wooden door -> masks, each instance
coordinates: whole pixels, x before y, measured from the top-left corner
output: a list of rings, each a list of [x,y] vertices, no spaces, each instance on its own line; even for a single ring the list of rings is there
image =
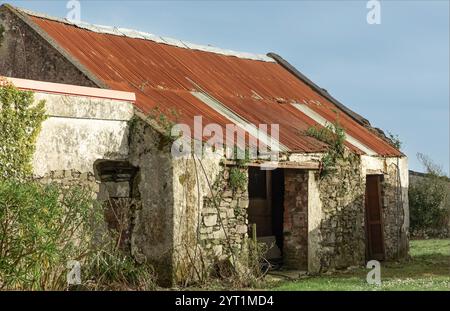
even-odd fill
[[[384,260],[385,257],[383,225],[382,203],[381,190],[381,175],[367,175],[366,180],[365,211],[366,235],[366,254],[367,260]]]

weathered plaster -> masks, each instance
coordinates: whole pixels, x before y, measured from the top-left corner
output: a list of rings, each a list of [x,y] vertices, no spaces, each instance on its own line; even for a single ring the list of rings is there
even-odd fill
[[[174,218],[174,188],[173,183],[174,179],[172,158],[170,152],[170,146],[163,146],[161,142],[163,138],[160,133],[156,131],[146,122],[136,118],[132,123],[130,131],[130,163],[139,170],[136,183],[137,190],[133,192],[138,193],[142,208],[135,212],[135,224],[131,236],[131,253],[138,262],[147,262],[153,265],[157,272],[160,284],[171,285],[174,279],[173,272]]]
[[[35,100],[46,100],[46,112],[49,118],[43,122],[41,131],[37,139],[33,162],[34,173],[36,177],[42,177],[53,171],[67,170],[94,173],[94,162],[99,159],[124,159],[128,157],[128,122],[134,113],[132,103],[99,99],[91,99],[75,96],[35,93]],[[112,112],[115,106],[117,107],[117,112]]]
[[[322,201],[320,200],[319,181],[317,172],[309,171],[308,174],[308,272],[313,274],[320,272],[320,241],[321,243],[320,227],[321,221],[323,217],[322,210]]]

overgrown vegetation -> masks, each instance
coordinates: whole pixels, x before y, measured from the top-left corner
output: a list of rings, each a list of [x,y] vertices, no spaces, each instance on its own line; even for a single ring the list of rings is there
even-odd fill
[[[5,289],[35,290],[64,289],[66,285],[66,264],[68,260],[81,260],[89,254],[91,246],[91,238],[94,234],[95,224],[99,222],[101,214],[97,206],[92,204],[91,195],[81,188],[61,189],[53,184],[45,186],[32,182],[0,181],[0,288]]]
[[[32,173],[32,158],[35,148],[35,141],[41,129],[42,122],[46,119],[45,110],[45,102],[41,101],[36,104],[34,102],[34,97],[32,92],[24,91],[19,90],[9,83],[0,80],[0,179],[24,179]]]
[[[235,165],[231,167],[224,167],[212,184],[201,160],[193,154],[196,175],[202,172],[210,190],[210,195],[205,200],[205,206],[217,210],[217,224],[223,231],[223,252],[216,254],[201,248],[201,246],[205,247],[208,242],[204,239],[199,239],[199,231],[196,237],[191,237],[187,234],[182,237],[182,242],[174,249],[180,260],[175,269],[182,276],[183,282],[180,286],[194,288],[243,288],[260,286],[269,265],[265,258],[267,248],[264,243],[259,243],[255,240],[245,239],[236,243],[230,235],[229,228],[225,219],[224,210],[221,204],[224,200],[224,193],[231,189],[239,200],[240,194],[246,192],[247,184],[246,164],[248,160],[236,157],[238,148],[234,147],[234,155]],[[204,208],[198,200],[198,209]],[[200,175],[192,178],[198,180]],[[200,225],[197,230],[202,230]],[[199,165],[197,169],[197,160]]]
[[[179,113],[174,109],[170,109],[166,112],[158,106],[153,107],[147,115],[147,120],[151,122],[153,126],[159,130],[161,137],[158,146],[159,150],[161,150],[165,147],[173,143],[177,138],[177,137],[172,136],[172,131],[179,117]]]
[[[239,167],[233,167],[230,169],[229,178],[229,184],[233,191],[236,191],[246,189],[248,182],[248,178],[246,173]]]
[[[344,144],[345,140],[345,131],[340,125],[338,121],[334,123],[329,123],[324,127],[319,127],[317,126],[308,128],[306,132],[307,135],[313,137],[322,142],[326,143],[328,147],[326,152],[322,159],[321,163],[322,165],[320,173],[322,177],[332,172],[335,168],[337,160],[344,158],[345,153],[345,148]]]
[[[409,191],[410,219],[410,224],[412,235],[416,237],[437,237],[448,236],[449,229],[450,201],[450,181],[447,176],[443,173],[442,168],[434,163],[429,157],[419,153],[418,158],[425,168],[426,172],[424,176],[419,178],[414,182],[410,182]]]
[[[399,150],[401,149],[402,145],[402,143],[399,137],[399,135],[394,134],[390,132],[388,132],[388,138],[391,142],[394,147]]]
[[[34,182],[0,181],[0,289],[13,290],[63,290],[68,288],[66,277],[68,272],[67,263],[73,259],[81,264],[82,287],[86,289],[147,289],[154,286],[154,275],[150,266],[136,264],[133,259],[120,250],[116,238],[111,238],[111,231],[107,231],[104,225],[103,207],[92,199],[91,191],[80,187],[62,188],[56,184],[42,185]]]
[[[44,185],[31,180],[32,174],[32,160],[36,138],[45,119],[44,102],[34,103],[33,93],[19,90],[2,80],[0,86],[0,289],[9,290],[61,290],[68,289],[67,277],[69,261],[78,261],[81,265],[82,289],[154,289],[155,276],[151,267],[146,265],[139,265],[118,247],[121,233],[109,231],[105,226],[103,206],[94,200],[90,189],[79,187],[64,187],[56,184]]]
[[[257,288],[265,285],[265,277],[270,268],[270,264],[265,257],[268,250],[266,243],[260,243],[252,239],[247,239],[243,242],[244,248],[241,253],[236,254],[236,262],[234,263],[229,259],[219,261],[215,263],[215,270],[210,279],[205,284],[207,288],[227,289],[232,288]]]
[[[248,176],[246,173],[247,169],[247,165],[250,161],[250,152],[248,148],[243,149],[238,147],[239,146],[234,146],[233,153],[231,159],[235,161],[236,166],[231,167],[229,174],[229,179],[228,181],[231,188],[234,192],[241,190],[246,190],[248,183]]]

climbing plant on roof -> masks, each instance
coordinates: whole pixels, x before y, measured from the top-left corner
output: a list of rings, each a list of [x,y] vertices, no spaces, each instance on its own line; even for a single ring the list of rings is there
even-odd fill
[[[41,129],[42,123],[46,118],[45,109],[45,101],[40,101],[35,104],[33,92],[27,91],[23,91],[18,89],[10,83],[4,80],[0,80],[0,179],[24,179],[32,175],[32,159],[35,148],[36,139]]]
[[[329,123],[324,127],[318,127],[314,126],[309,128],[306,132],[306,135],[313,137],[322,142],[328,145],[327,151],[325,153],[322,159],[322,164],[321,175],[324,176],[333,171],[338,159],[342,159],[345,158],[345,148],[344,144],[346,135],[345,136],[345,131],[340,125],[338,121],[334,123]]]

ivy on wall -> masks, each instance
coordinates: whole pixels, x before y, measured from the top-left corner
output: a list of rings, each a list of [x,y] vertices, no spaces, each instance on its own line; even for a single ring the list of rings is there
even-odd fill
[[[23,179],[29,177],[32,173],[32,159],[35,148],[35,143],[38,135],[41,129],[42,122],[46,119],[45,110],[45,100],[34,104],[34,96],[32,92],[19,90],[11,84],[3,80],[0,80],[0,179]]]

